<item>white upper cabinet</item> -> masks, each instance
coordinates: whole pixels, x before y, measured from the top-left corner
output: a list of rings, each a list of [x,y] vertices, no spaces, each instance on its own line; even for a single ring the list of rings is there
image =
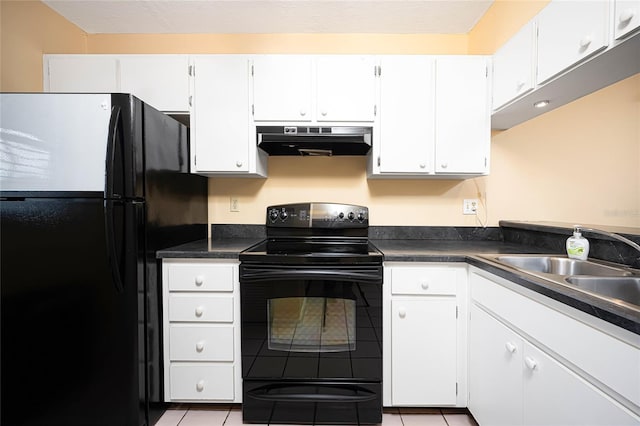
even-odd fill
[[[312,97],[312,82],[313,62],[311,56],[297,55],[265,55],[254,57],[252,70],[253,80],[253,91],[254,107],[253,116],[255,121],[311,121],[313,112]]]
[[[109,93],[119,91],[118,61],[116,57],[103,55],[44,55],[44,91],[49,92],[94,93]]]
[[[505,43],[495,54],[493,60],[493,109],[496,110],[510,101],[532,90],[534,86],[534,75],[535,42],[536,28],[535,21],[530,21],[514,36]]]
[[[541,11],[537,17],[538,25],[538,56],[537,83],[543,83],[566,69],[608,46],[609,2],[601,0],[593,1],[576,1],[554,0]]]
[[[489,167],[490,137],[490,81],[489,70],[490,61],[487,56],[441,56],[436,61],[435,137],[435,174],[451,175],[482,174],[488,173]]]
[[[191,140],[192,170],[200,174],[225,176],[266,176],[266,158],[264,153],[256,147],[255,133],[250,122],[249,97],[249,89],[250,61],[248,56],[240,55],[203,55],[193,57],[194,74],[193,79],[193,104],[191,114]]]
[[[434,71],[435,61],[433,57],[413,55],[411,56],[386,56],[381,58],[379,132],[374,133],[373,159],[376,172],[383,176],[387,174],[433,174],[434,130],[434,120],[435,84]]]
[[[373,122],[375,118],[376,79],[374,58],[370,56],[278,55],[256,55],[252,57],[253,97],[253,118],[255,122],[304,122],[308,123],[331,122]]]
[[[614,7],[614,31],[615,39],[620,39],[627,36],[640,27],[640,0],[615,0]]]
[[[188,55],[125,55],[119,57],[120,69],[120,91],[127,93],[131,93],[147,103],[162,111],[171,112],[189,112],[189,94]]]
[[[376,78],[374,57],[370,56],[322,56],[317,58],[316,66],[317,76],[317,121],[352,122],[373,122],[375,118],[376,106],[375,102]]]
[[[43,63],[45,68],[44,79],[44,90],[50,92],[101,93],[119,92],[132,94],[160,111],[188,113],[189,109],[189,96],[188,55],[97,55],[72,54],[68,55],[45,55]]]

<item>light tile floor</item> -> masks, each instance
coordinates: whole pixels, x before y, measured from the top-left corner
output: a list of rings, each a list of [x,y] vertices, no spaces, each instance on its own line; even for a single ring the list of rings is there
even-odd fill
[[[154,426],[242,426],[242,414],[240,405],[188,405],[172,405]],[[384,408],[382,426],[478,426],[472,416],[464,409],[411,408],[410,408]],[[269,426],[281,426],[272,424]]]

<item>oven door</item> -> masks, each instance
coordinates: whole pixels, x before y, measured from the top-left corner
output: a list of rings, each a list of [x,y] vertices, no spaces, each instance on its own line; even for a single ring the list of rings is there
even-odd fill
[[[279,265],[241,264],[240,277],[241,291],[243,396],[243,419],[248,422],[304,423],[381,423],[382,339],[382,265]]]

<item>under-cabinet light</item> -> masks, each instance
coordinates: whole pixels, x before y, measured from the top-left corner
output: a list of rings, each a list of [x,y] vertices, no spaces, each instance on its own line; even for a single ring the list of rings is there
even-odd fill
[[[536,108],[543,108],[547,106],[550,102],[549,100],[542,100],[534,103],[533,106]]]

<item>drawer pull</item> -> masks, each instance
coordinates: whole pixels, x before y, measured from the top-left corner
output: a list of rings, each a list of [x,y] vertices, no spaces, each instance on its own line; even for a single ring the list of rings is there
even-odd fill
[[[202,392],[204,390],[204,386],[205,384],[204,380],[199,380],[196,385],[196,389],[198,392]]]
[[[405,318],[406,316],[406,309],[404,307],[400,307],[398,311],[398,314],[400,318]]]
[[[427,282],[422,282],[421,284],[421,288],[424,290],[428,290],[429,286],[429,283]]]
[[[198,275],[197,277],[196,275],[195,282],[196,286],[202,286],[202,285],[204,282],[204,277],[202,275]]]
[[[635,13],[633,9],[626,9],[620,14],[619,19],[619,23],[623,24],[631,21],[635,15]]]
[[[201,317],[203,315],[204,311],[204,307],[200,306],[197,306],[195,310],[195,314],[197,317]]]
[[[203,341],[202,341],[196,343],[196,350],[197,352],[201,352],[205,349],[204,348],[205,345]]]
[[[511,342],[507,342],[505,345],[505,347],[510,354],[511,352],[511,354],[515,353],[517,348],[516,345]]]
[[[526,366],[531,370],[535,370],[537,367],[537,363],[534,358],[529,357],[525,357],[524,361],[525,361]]]
[[[592,38],[590,35],[586,35],[580,40],[579,44],[581,49],[586,49],[592,42]]]

